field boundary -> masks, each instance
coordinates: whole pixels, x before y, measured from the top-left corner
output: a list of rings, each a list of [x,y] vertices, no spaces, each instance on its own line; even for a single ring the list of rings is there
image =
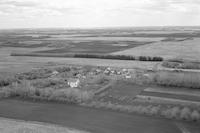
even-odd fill
[[[155,92],[160,93],[173,94],[180,95],[195,96],[200,97],[200,91],[197,91],[192,89],[185,91],[187,90],[183,90],[171,89],[170,90],[168,89],[154,88],[147,88],[143,90],[146,92]]]
[[[179,72],[189,72],[196,73],[200,73],[200,70],[196,69],[187,69],[175,68],[171,68],[162,66],[161,62],[159,65],[158,63],[156,67],[157,71],[165,71],[174,72],[172,71]]]
[[[159,103],[166,103],[170,104],[170,103],[174,104],[189,105],[194,104],[192,105],[200,106],[200,102],[195,101],[183,100],[171,98],[167,98],[154,96],[137,95],[136,98],[136,99],[141,100],[148,102]]]
[[[163,61],[163,58],[161,57],[157,57],[143,56],[139,56],[123,55],[119,55],[103,54],[91,54],[69,53],[63,53],[65,54],[59,53],[60,54],[55,53],[51,54],[53,53],[35,53],[31,52],[33,53],[11,53],[11,56],[25,56],[42,57],[57,57],[70,58],[68,57],[73,58],[88,58],[105,59],[122,60],[131,60],[144,61],[159,62]]]
[[[37,127],[50,128],[54,128],[55,130],[55,128],[59,130],[60,129],[65,130],[69,132],[75,131],[73,132],[80,133],[78,132],[83,133],[89,133],[91,132],[75,129],[76,128],[66,127],[58,124],[46,123],[48,122],[33,121],[29,120],[17,119],[12,118],[0,117],[0,123],[1,121],[7,123],[12,123],[10,124],[15,123],[19,123],[23,125],[22,129],[24,127],[30,127],[28,126],[34,127],[32,126]]]

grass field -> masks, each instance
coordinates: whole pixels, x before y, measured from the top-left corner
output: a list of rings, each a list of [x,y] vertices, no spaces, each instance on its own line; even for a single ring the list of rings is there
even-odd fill
[[[200,54],[200,44],[199,46],[200,39],[198,38],[194,38],[193,40],[189,40],[178,42],[161,42],[149,44],[134,48],[126,50],[113,53],[114,54],[135,55],[138,56],[140,55],[145,56],[160,56],[165,58],[166,59],[171,59],[176,58],[192,60],[199,60]]]
[[[90,133],[88,132],[82,131],[65,127],[60,126],[56,125],[50,124],[39,122],[30,122],[19,120],[10,119],[0,118],[0,129],[1,133]]]

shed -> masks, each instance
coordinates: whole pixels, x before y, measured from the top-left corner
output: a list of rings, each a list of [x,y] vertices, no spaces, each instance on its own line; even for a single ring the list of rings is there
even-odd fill
[[[78,79],[68,79],[68,85],[72,88],[77,88],[80,84],[80,80]]]

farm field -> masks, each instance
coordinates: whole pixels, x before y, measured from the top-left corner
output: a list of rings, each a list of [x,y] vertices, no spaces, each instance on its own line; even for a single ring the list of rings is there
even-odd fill
[[[91,35],[95,34],[95,31],[91,30],[92,31],[86,31],[82,33],[79,33],[79,30],[69,31],[65,32],[65,30],[47,31],[48,32],[41,31],[35,32],[30,30],[26,31],[12,31],[4,34],[0,33],[0,41],[1,47],[13,47],[32,48],[43,47],[54,48],[54,50],[44,51],[46,53],[64,53],[68,52],[73,53],[108,53],[120,50],[131,48],[138,46],[143,45],[157,41],[162,40],[162,38],[144,38],[124,37],[103,37],[99,36],[95,37],[86,37],[86,35],[91,34]],[[97,32],[97,34],[101,34],[99,33]],[[102,32],[101,29],[100,32]]]
[[[189,27],[150,27],[144,28],[133,28],[99,29],[53,29],[23,30],[16,30],[0,31],[0,47],[26,48],[28,53],[28,49],[33,48],[41,48],[41,50],[33,52],[40,53],[60,54],[67,53],[73,53],[108,54],[112,54],[144,56],[160,56],[166,58],[192,58],[196,55],[198,56],[199,53],[198,48],[199,50],[198,44],[200,35],[199,28]],[[191,47],[188,49],[186,48]]]
[[[198,38],[194,38],[190,40],[180,41],[174,41],[160,42],[144,45],[139,47],[133,48],[126,50],[113,53],[114,54],[126,55],[145,56],[160,56],[165,58],[166,59],[178,59],[195,60],[199,61],[200,51],[200,44],[199,46],[200,39]]]
[[[144,116],[151,119],[159,119],[164,122],[167,118],[171,122],[176,123],[168,126],[178,130],[176,132],[182,132],[182,125],[189,130],[192,126],[195,133],[200,121],[200,108],[199,83],[200,73],[192,73],[193,68],[199,69],[198,65],[194,66],[188,61],[199,61],[200,53],[200,27],[187,27],[143,27],[139,28],[94,29],[36,29],[12,30],[0,31],[0,98],[4,99],[0,102],[0,106],[4,106],[9,110],[10,108],[4,105],[9,104],[17,103],[24,100],[31,109],[33,101],[37,101],[36,105],[43,101],[45,105],[52,104],[61,108],[59,104],[61,103],[65,105],[71,109],[71,105],[78,109],[76,111],[80,113],[80,109],[84,111],[88,114],[93,111],[95,112],[92,116],[97,115],[95,111],[105,111],[107,115],[112,112],[117,113],[120,117],[120,114]],[[87,128],[83,128],[87,124],[81,125],[75,125],[79,118],[84,118],[83,114],[79,114],[77,118],[71,121],[66,120],[67,116],[61,120],[52,124],[62,124],[66,122],[74,128],[78,127],[91,131],[104,131],[103,127],[113,132],[117,131],[111,127],[104,126],[96,120],[94,121],[97,127],[87,126]],[[135,60],[103,59],[93,59],[89,57],[82,58],[78,56],[77,58],[69,57],[57,57],[54,55],[63,55],[66,54],[76,54],[119,55],[133,56]],[[160,60],[157,62],[149,57],[159,57],[165,60],[171,59],[178,60],[187,60],[190,64],[177,63],[173,64]],[[53,117],[48,116],[36,120],[52,123]],[[31,110],[36,117],[45,109],[39,107],[37,111]],[[29,119],[33,120],[34,118],[28,116],[24,116],[18,112],[20,119],[24,120]],[[102,123],[115,119],[111,117],[108,119],[101,118]],[[122,128],[127,127],[131,129],[131,119],[126,126],[122,124]],[[13,111],[8,115],[5,110],[0,110],[6,116],[12,116]],[[12,53],[19,53],[23,56],[11,56]],[[31,53],[39,55],[36,57],[27,55]],[[26,111],[30,109],[23,106],[19,106]],[[47,107],[55,113],[58,110]],[[123,116],[124,122],[128,116]],[[138,120],[144,122],[142,118],[138,118]],[[142,58],[136,61],[135,57]],[[117,126],[119,123],[110,125]],[[169,66],[170,70],[164,67]],[[196,95],[191,95],[192,91]],[[91,124],[91,120],[86,122]],[[143,131],[141,128],[137,131]],[[75,116],[74,112],[70,112]]]
[[[120,133],[124,132],[128,133],[132,133],[132,131],[137,131],[137,133],[142,133],[146,132],[153,133],[157,132],[164,133],[182,133],[182,126],[184,129],[193,133],[198,133],[199,129],[198,124],[183,122],[172,121],[159,119],[160,118],[152,119],[151,117],[137,116],[139,115],[121,113],[103,110],[96,109],[84,108],[72,105],[60,104],[51,103],[33,102],[29,102],[17,100],[2,100],[0,103],[0,107],[4,109],[0,111],[3,116],[9,115],[16,119],[24,119],[34,121],[39,121],[51,123],[69,127],[91,132],[100,133],[107,133],[107,131],[110,133]],[[35,125],[32,127],[38,127],[43,128],[43,125]],[[79,133],[80,132],[74,129],[75,133]],[[47,129],[53,129],[52,125],[51,127]],[[32,114],[30,115],[23,115],[25,114]],[[50,124],[48,124],[44,126],[46,127]],[[11,124],[14,123],[16,122],[10,122]],[[28,123],[23,125],[29,125]],[[140,126],[142,125],[146,128]],[[30,128],[28,126],[26,129]],[[59,129],[57,132],[59,133]],[[22,109],[27,108],[24,110]],[[6,123],[3,124],[6,125]]]
[[[10,119],[0,118],[0,128],[1,133],[25,133],[23,132],[30,133],[56,133],[54,132],[59,133],[88,133],[88,132],[76,130],[75,129],[71,129],[64,127],[63,127],[56,125],[44,123],[38,122],[29,122],[20,120],[16,120]]]
[[[150,75],[149,71],[144,70],[104,67],[65,65],[66,66],[46,67],[38,69],[33,69],[32,71],[19,73],[9,77],[1,76],[0,93],[1,98],[16,98],[33,100],[52,101],[64,103],[69,103],[78,105],[86,107],[99,108],[105,108],[111,110],[129,113],[133,113],[153,116],[157,116],[166,118],[193,121],[200,121],[200,115],[199,109],[200,101],[199,103],[200,96],[195,96],[187,95],[177,96],[177,94],[172,94],[146,91],[146,88],[160,85],[154,80],[156,77]],[[147,101],[142,100],[137,96],[141,97],[141,94],[143,97],[156,96],[160,96],[160,98],[177,98],[179,101],[184,99],[183,104],[176,103],[155,103],[157,102],[152,103],[150,99],[146,99]],[[177,113],[173,115],[173,110],[178,108]],[[195,102],[197,104],[184,104],[184,103],[191,103]],[[169,110],[169,114],[164,111]],[[183,91],[182,93],[187,93],[187,91]]]
[[[68,64],[75,65],[82,65],[101,66],[119,67],[122,68],[132,68],[149,69],[153,69],[157,63],[158,62],[145,62],[135,61],[121,60],[101,59],[94,59],[74,58],[68,58],[48,57],[38,57],[18,56],[10,56],[11,53],[14,52],[20,53],[38,51],[42,49],[43,48],[18,48],[6,47],[0,49],[0,72],[9,72],[14,73],[26,71],[30,71],[32,68],[53,66],[60,65],[64,65]]]

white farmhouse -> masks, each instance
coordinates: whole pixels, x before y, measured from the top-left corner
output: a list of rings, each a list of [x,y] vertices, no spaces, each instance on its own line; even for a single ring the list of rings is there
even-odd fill
[[[130,79],[131,77],[131,75],[125,75],[126,80],[127,79]]]
[[[77,88],[79,86],[80,82],[80,80],[78,79],[68,79],[68,85],[72,88]]]
[[[53,77],[59,74],[59,72],[57,71],[53,71],[51,75],[51,77]]]

